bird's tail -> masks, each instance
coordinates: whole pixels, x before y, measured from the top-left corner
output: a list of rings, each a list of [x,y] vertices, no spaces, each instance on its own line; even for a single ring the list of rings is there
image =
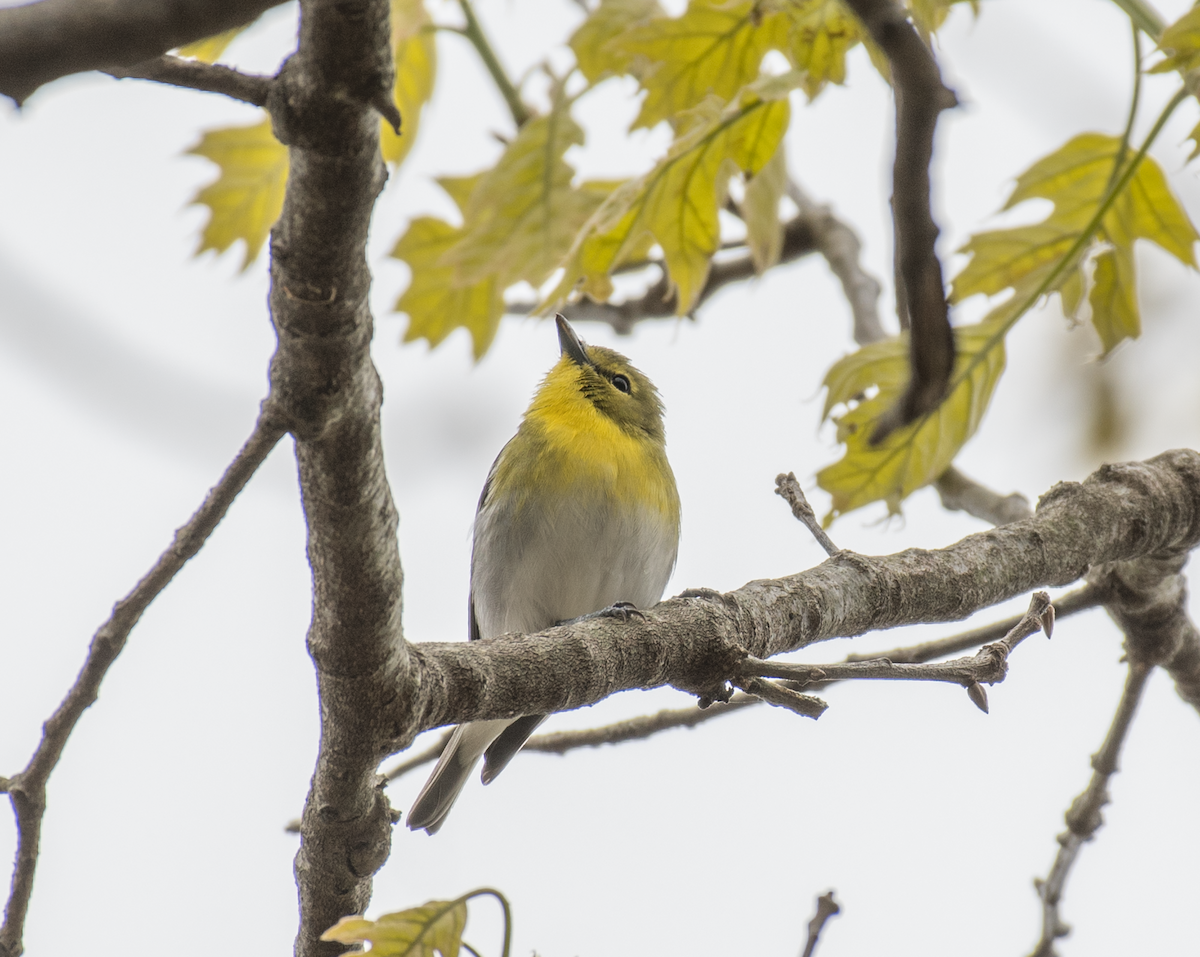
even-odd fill
[[[437,833],[480,757],[511,721],[502,719],[467,723],[455,728],[432,774],[410,808],[406,823],[411,830],[424,829],[430,834]]]

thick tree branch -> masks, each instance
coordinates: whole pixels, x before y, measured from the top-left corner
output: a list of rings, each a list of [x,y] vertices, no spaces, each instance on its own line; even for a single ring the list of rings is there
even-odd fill
[[[1130,664],[1125,686],[1114,719],[1100,751],[1092,757],[1093,774],[1088,786],[1075,800],[1066,814],[1067,831],[1057,837],[1060,847],[1048,878],[1044,881],[1036,881],[1035,886],[1043,904],[1043,926],[1041,938],[1030,957],[1052,957],[1056,952],[1054,946],[1056,940],[1067,935],[1069,930],[1060,917],[1059,908],[1066,881],[1083,845],[1093,837],[1103,824],[1102,807],[1109,802],[1108,782],[1116,771],[1119,754],[1129,729],[1152,665],[1134,658]]]
[[[272,79],[266,76],[247,74],[219,64],[211,64],[170,55],[165,55],[128,67],[115,67],[106,71],[116,78],[143,79],[201,91],[217,93],[261,107],[266,105]]]
[[[280,0],[42,0],[22,6],[0,9],[0,92],[20,104],[41,85],[67,75],[93,70],[133,67],[185,44],[249,23]]]
[[[910,383],[898,405],[876,425],[873,440],[878,442],[895,430],[937,407],[945,396],[954,366],[955,350],[940,265],[935,248],[938,230],[931,213],[929,168],[939,112],[957,104],[954,94],[943,85],[937,65],[901,6],[892,0],[846,0],[889,61],[895,94],[897,146],[893,171],[893,214],[895,223],[898,267],[897,296],[903,296],[910,332]]]
[[[16,815],[18,843],[15,866],[0,936],[0,957],[18,957],[23,951],[23,930],[38,857],[41,825],[46,806],[46,784],[83,712],[97,699],[101,682],[123,649],[130,632],[149,605],[202,546],[248,481],[285,432],[281,422],[266,403],[252,434],[191,519],[177,531],[172,544],[126,597],[117,602],[109,619],[96,631],[78,678],[52,716],[45,722],[41,741],[27,766],[11,778],[0,780],[0,789],[8,793]]]
[[[960,619],[980,609],[1036,588],[1073,582],[1092,566],[1146,556],[1182,556],[1200,541],[1200,453],[1179,449],[1146,462],[1104,467],[1082,484],[1061,483],[1044,496],[1033,518],[967,537],[955,545],[936,551],[911,550],[877,559],[843,551],[812,570],[778,580],[753,582],[729,594],[701,592],[670,600],[626,623],[600,619],[554,629],[532,636],[511,636],[468,643],[429,643],[415,646],[421,696],[396,699],[389,724],[410,730],[391,745],[402,750],[420,730],[464,721],[568,710],[597,702],[618,690],[671,685],[717,701],[728,696],[727,683],[747,654],[762,659],[834,637],[847,637],[897,625]]]
[[[371,878],[389,854],[393,817],[376,770],[393,730],[385,715],[398,693],[412,691],[407,650],[401,636],[401,570],[395,533],[397,518],[385,474],[379,420],[382,390],[368,351],[374,326],[367,299],[371,280],[364,252],[372,208],[387,176],[379,152],[376,102],[393,84],[388,0],[302,0],[299,46],[272,85],[268,106],[277,138],[289,148],[289,174],[283,211],[271,237],[271,311],[279,343],[271,365],[272,393],[295,435],[315,600],[307,645],[316,668],[321,718],[320,750],[302,820],[302,841],[294,863],[301,907],[296,957],[336,953],[341,947],[318,938],[342,916],[363,911],[370,898]]]

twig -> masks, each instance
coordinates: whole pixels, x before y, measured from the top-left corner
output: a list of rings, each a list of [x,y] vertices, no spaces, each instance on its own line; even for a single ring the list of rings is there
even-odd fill
[[[806,944],[800,957],[812,957],[815,951],[819,937],[827,921],[840,912],[840,907],[834,898],[834,893],[832,890],[818,897],[815,915],[808,924],[808,934]]]
[[[896,406],[877,422],[871,439],[878,443],[893,431],[937,407],[945,395],[954,369],[955,348],[946,302],[941,267],[934,246],[939,231],[931,215],[929,167],[939,112],[958,104],[954,94],[944,86],[930,50],[922,42],[902,7],[893,0],[846,0],[888,60],[895,89],[897,142],[893,174],[893,209],[897,240],[896,247],[910,327],[910,381],[905,393]]]
[[[247,24],[280,0],[192,0],[186,3],[163,3],[156,0],[44,0],[0,10],[0,93],[9,96],[19,105],[40,86],[62,76],[93,70],[132,67],[180,46]]]
[[[793,514],[809,531],[829,556],[835,555],[839,550],[821,526],[794,473],[777,474],[775,492],[789,503]]]
[[[1102,807],[1109,802],[1108,782],[1117,769],[1117,760],[1129,729],[1148,676],[1153,666],[1134,658],[1130,663],[1125,686],[1112,723],[1101,749],[1092,759],[1093,775],[1087,787],[1072,803],[1065,816],[1068,830],[1058,837],[1059,849],[1049,875],[1045,881],[1037,880],[1034,885],[1043,904],[1043,922],[1041,938],[1030,957],[1051,957],[1056,953],[1054,942],[1069,933],[1069,928],[1061,919],[1059,908],[1067,879],[1083,845],[1093,838],[1103,824]]]
[[[1018,492],[1002,496],[965,475],[952,465],[935,482],[943,507],[951,511],[960,510],[997,526],[1028,518],[1034,513],[1026,497]]]
[[[823,665],[812,665],[765,661],[749,656],[741,665],[741,674],[761,678],[788,679],[802,687],[818,682],[858,679],[878,679],[932,681],[955,683],[967,688],[973,702],[986,713],[988,709],[986,695],[981,684],[993,684],[1003,681],[1007,673],[1007,659],[1012,650],[1031,634],[1044,630],[1049,637],[1053,629],[1054,611],[1047,592],[1034,592],[1028,610],[1000,641],[987,644],[974,655],[945,662],[911,663],[897,663],[885,657]]]
[[[2,783],[16,814],[18,843],[15,866],[3,924],[0,928],[0,957],[17,957],[23,952],[22,935],[38,857],[41,825],[46,805],[46,784],[71,734],[86,709],[96,700],[101,682],[124,647],[129,634],[151,602],[200,549],[242,489],[284,433],[283,425],[265,407],[250,437],[187,524],[177,530],[173,542],[128,595],[116,603],[111,616],[95,633],[78,677],[57,709],[43,726],[43,736],[27,767]]]
[[[224,65],[207,63],[171,55],[163,56],[127,67],[114,67],[107,70],[110,76],[120,79],[144,79],[185,88],[221,94],[261,107],[266,105],[272,79],[271,77],[243,73]]]
[[[559,311],[571,322],[592,321],[608,323],[619,334],[628,334],[638,322],[649,319],[676,319],[677,296],[663,271],[659,278],[640,297],[620,303],[598,303],[584,296],[578,302],[563,305]],[[713,263],[696,303],[696,309],[725,285],[754,277],[756,273],[753,259],[747,251],[739,255]],[[778,265],[796,260],[817,250],[811,222],[803,216],[797,216],[785,224],[782,248]],[[537,308],[537,302],[506,303],[505,310],[511,314],[527,314]],[[663,269],[659,262],[648,263]]]
[[[800,693],[777,683],[765,680],[761,676],[736,676],[731,682],[747,693],[753,695],[774,706],[782,707],[799,715],[817,719],[828,707],[827,703],[814,696]]]
[[[458,0],[466,22],[464,28],[459,31],[476,49],[497,86],[509,109],[515,124],[520,128],[531,118],[530,112],[521,100],[518,92],[500,63],[475,15],[469,0]]]
[[[861,242],[853,229],[834,215],[828,206],[818,204],[794,181],[788,180],[787,192],[812,230],[815,244],[842,285],[844,293],[850,305],[853,318],[853,336],[856,343],[864,345],[887,338],[887,334],[879,318],[878,303],[881,292],[881,284],[860,265]]]

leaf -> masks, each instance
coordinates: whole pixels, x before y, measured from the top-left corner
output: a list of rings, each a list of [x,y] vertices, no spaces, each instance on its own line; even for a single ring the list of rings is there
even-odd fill
[[[484,176],[483,172],[464,176],[446,176],[438,177],[436,181],[458,206],[460,213],[465,214],[472,194]]]
[[[1166,54],[1166,58],[1147,72],[1158,73],[1178,70],[1185,73],[1200,65],[1200,8],[1194,8],[1185,13],[1181,18],[1165,28],[1159,38],[1159,48]]]
[[[559,84],[554,91],[551,112],[525,122],[494,168],[484,173],[470,195],[464,211],[463,238],[446,254],[442,262],[455,266],[457,284],[473,284],[488,276],[495,276],[503,288],[523,279],[537,288],[558,266],[563,252],[605,196],[572,188],[573,168],[562,159],[567,149],[583,143],[583,131],[569,114],[569,102]]]
[[[245,24],[210,37],[196,41],[179,48],[176,52],[179,56],[193,58],[210,64],[216,62],[235,38],[252,24]]]
[[[790,19],[781,12],[764,12],[757,0],[692,0],[684,14],[677,18],[658,18],[623,33],[606,45],[617,56],[628,57],[647,95],[632,128],[651,127],[695,107],[712,95],[728,103],[740,89],[757,78],[762,58],[768,50],[786,47]]]
[[[869,444],[874,422],[897,403],[910,378],[907,335],[873,343],[835,363],[825,377],[827,392],[824,417],[840,404],[848,410],[836,419],[838,440],[847,447],[841,460],[817,472],[818,484],[832,495],[832,508],[825,521],[875,501],[885,501],[891,513],[899,512],[899,503],[911,493],[938,478],[977,429],[1005,364],[1004,322],[993,319],[974,325],[956,328],[957,358],[949,393],[937,410],[893,433],[877,446]]]
[[[761,274],[778,262],[782,250],[783,238],[783,226],[779,214],[779,203],[786,189],[788,175],[784,143],[781,141],[772,158],[747,182],[741,210],[747,231],[747,239],[756,273]]]
[[[1004,209],[1029,199],[1042,198],[1054,202],[1054,209],[1042,223],[977,234],[961,249],[973,258],[952,282],[951,301],[956,303],[975,293],[995,294],[1011,287],[1015,294],[991,312],[992,317],[1006,311],[1008,318],[1058,269],[1058,277],[1045,291],[1064,291],[1064,311],[1071,315],[1078,306],[1082,286],[1071,274],[1092,264],[1096,271],[1088,294],[1092,321],[1106,354],[1123,340],[1141,334],[1133,248],[1137,239],[1149,239],[1187,265],[1195,267],[1193,245],[1200,237],[1172,192],[1157,162],[1145,156],[1129,183],[1104,216],[1089,247],[1079,250],[1074,262],[1063,263],[1108,194],[1121,148],[1120,139],[1102,134],[1088,133],[1077,136],[1022,174]]]
[[[575,54],[578,66],[588,82],[594,84],[607,75],[628,73],[632,67],[633,54],[622,51],[611,42],[629,29],[647,21],[665,16],[656,0],[603,0],[575,32],[568,42]]]
[[[582,291],[601,301],[611,293],[611,272],[650,247],[650,236],[661,246],[670,279],[676,290],[678,315],[691,311],[702,289],[720,239],[718,212],[733,168],[755,176],[775,153],[791,115],[785,93],[801,80],[795,72],[783,78],[770,78],[747,87],[734,103],[723,108],[715,97],[685,117],[688,125],[653,170],[615,190],[580,231],[566,260],[564,276],[542,305],[545,310],[566,298],[580,282]]]
[[[416,138],[423,108],[432,95],[437,67],[436,45],[431,20],[422,0],[391,0],[392,40],[396,70],[393,98],[402,118],[402,128],[399,136],[386,120],[381,120],[381,149],[384,160],[396,166],[402,163]]]
[[[467,917],[466,900],[431,902],[404,911],[384,915],[373,921],[360,917],[345,917],[322,934],[321,940],[349,944],[369,942],[371,957],[434,957],[435,953],[448,957],[457,957],[462,945],[462,935]]]
[[[199,143],[187,152],[207,158],[218,165],[220,172],[217,180],[199,191],[192,202],[208,206],[212,215],[203,231],[197,255],[209,249],[222,253],[240,238],[245,244],[243,271],[255,260],[282,209],[288,170],[288,150],[272,136],[270,118],[252,126],[221,128],[204,133]]]
[[[840,0],[804,0],[789,7],[791,34],[787,49],[794,68],[805,72],[804,88],[811,101],[829,81],[841,85],[845,80],[845,57],[847,52],[860,41],[863,35],[859,22]]]
[[[390,255],[409,264],[412,275],[409,286],[394,305],[394,310],[409,315],[409,324],[404,336],[405,343],[421,338],[427,339],[432,347],[443,341],[449,333],[460,326],[466,328],[472,336],[475,358],[479,359],[488,349],[494,337],[504,310],[502,289],[492,275],[472,284],[456,285],[454,266],[442,264],[443,257],[463,238],[463,230],[434,217],[422,217],[412,221]]]
[[[926,45],[930,45],[932,36],[944,23],[952,6],[958,3],[969,2],[976,18],[979,14],[979,0],[907,0],[907,6],[913,22]]]

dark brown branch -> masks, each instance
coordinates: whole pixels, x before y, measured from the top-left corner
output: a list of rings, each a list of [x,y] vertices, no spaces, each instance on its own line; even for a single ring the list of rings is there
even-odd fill
[[[1133,658],[1130,663],[1125,686],[1112,723],[1101,749],[1092,759],[1093,774],[1087,787],[1073,802],[1065,817],[1069,829],[1058,837],[1059,849],[1049,875],[1045,881],[1036,881],[1035,886],[1043,904],[1043,925],[1041,938],[1030,957],[1052,957],[1055,953],[1055,940],[1068,935],[1069,929],[1060,918],[1059,908],[1067,879],[1083,845],[1093,838],[1103,824],[1102,807],[1109,802],[1108,782],[1116,771],[1119,754],[1129,729],[1148,676],[1153,665]]]
[[[821,933],[828,920],[840,913],[840,907],[835,900],[833,890],[817,898],[816,912],[808,924],[807,941],[800,957],[813,957]]]
[[[271,81],[270,77],[242,73],[229,67],[170,55],[165,55],[128,67],[115,67],[106,71],[116,78],[143,79],[201,91],[217,93],[261,107],[266,105]]]
[[[124,648],[130,632],[152,601],[199,550],[226,513],[230,505],[285,432],[281,422],[265,405],[253,433],[191,519],[177,531],[171,545],[129,594],[115,604],[112,615],[95,633],[78,677],[58,708],[43,726],[43,736],[27,767],[2,783],[13,805],[17,823],[18,846],[14,871],[0,935],[0,957],[18,957],[23,951],[23,930],[38,858],[41,825],[46,805],[46,785],[71,734],[86,709],[95,701],[104,676]]]
[[[1028,518],[1033,511],[1024,495],[1017,493],[1002,496],[965,475],[952,465],[937,480],[935,485],[944,508],[951,511],[960,510],[995,525],[1000,525]]]
[[[775,492],[788,502],[795,518],[805,526],[830,557],[840,551],[821,526],[794,473],[777,474]]]
[[[955,350],[940,265],[935,248],[938,230],[931,213],[929,169],[939,112],[957,104],[954,94],[944,86],[936,63],[900,5],[893,0],[846,0],[889,61],[895,94],[897,146],[893,171],[893,212],[896,229],[898,267],[897,293],[903,295],[909,321],[910,343],[910,384],[897,406],[877,423],[872,441],[882,441],[889,433],[937,407],[945,396],[954,366]]]
[[[739,667],[740,674],[763,678],[787,679],[802,688],[815,684],[843,680],[868,679],[935,681],[961,685],[972,693],[972,700],[984,711],[988,711],[986,694],[979,685],[1000,683],[1007,676],[1007,660],[1012,651],[1028,636],[1042,630],[1049,636],[1053,629],[1054,609],[1046,592],[1035,592],[1027,611],[1001,640],[984,645],[975,655],[942,662],[915,663],[895,662],[886,657],[830,664],[801,664],[763,661],[750,656]]]
[[[42,84],[74,73],[132,67],[184,45],[251,22],[280,0],[42,0],[22,6],[0,9],[0,92],[20,104]]]
[[[1093,565],[1145,556],[1180,556],[1200,542],[1200,453],[1179,449],[1146,462],[1105,467],[1081,484],[1061,483],[1043,497],[1034,518],[981,532],[940,551],[911,550],[877,559],[843,551],[811,570],[781,579],[751,583],[731,593],[696,592],[663,603],[628,622],[596,619],[528,636],[509,636],[468,643],[428,643],[415,646],[422,693],[419,700],[401,695],[393,703],[387,723],[412,732],[392,745],[402,750],[420,730],[465,721],[569,710],[597,702],[619,690],[671,685],[710,699],[721,701],[746,654],[763,659],[816,642],[904,624],[957,620],[995,603],[1042,587],[1068,584]]]

